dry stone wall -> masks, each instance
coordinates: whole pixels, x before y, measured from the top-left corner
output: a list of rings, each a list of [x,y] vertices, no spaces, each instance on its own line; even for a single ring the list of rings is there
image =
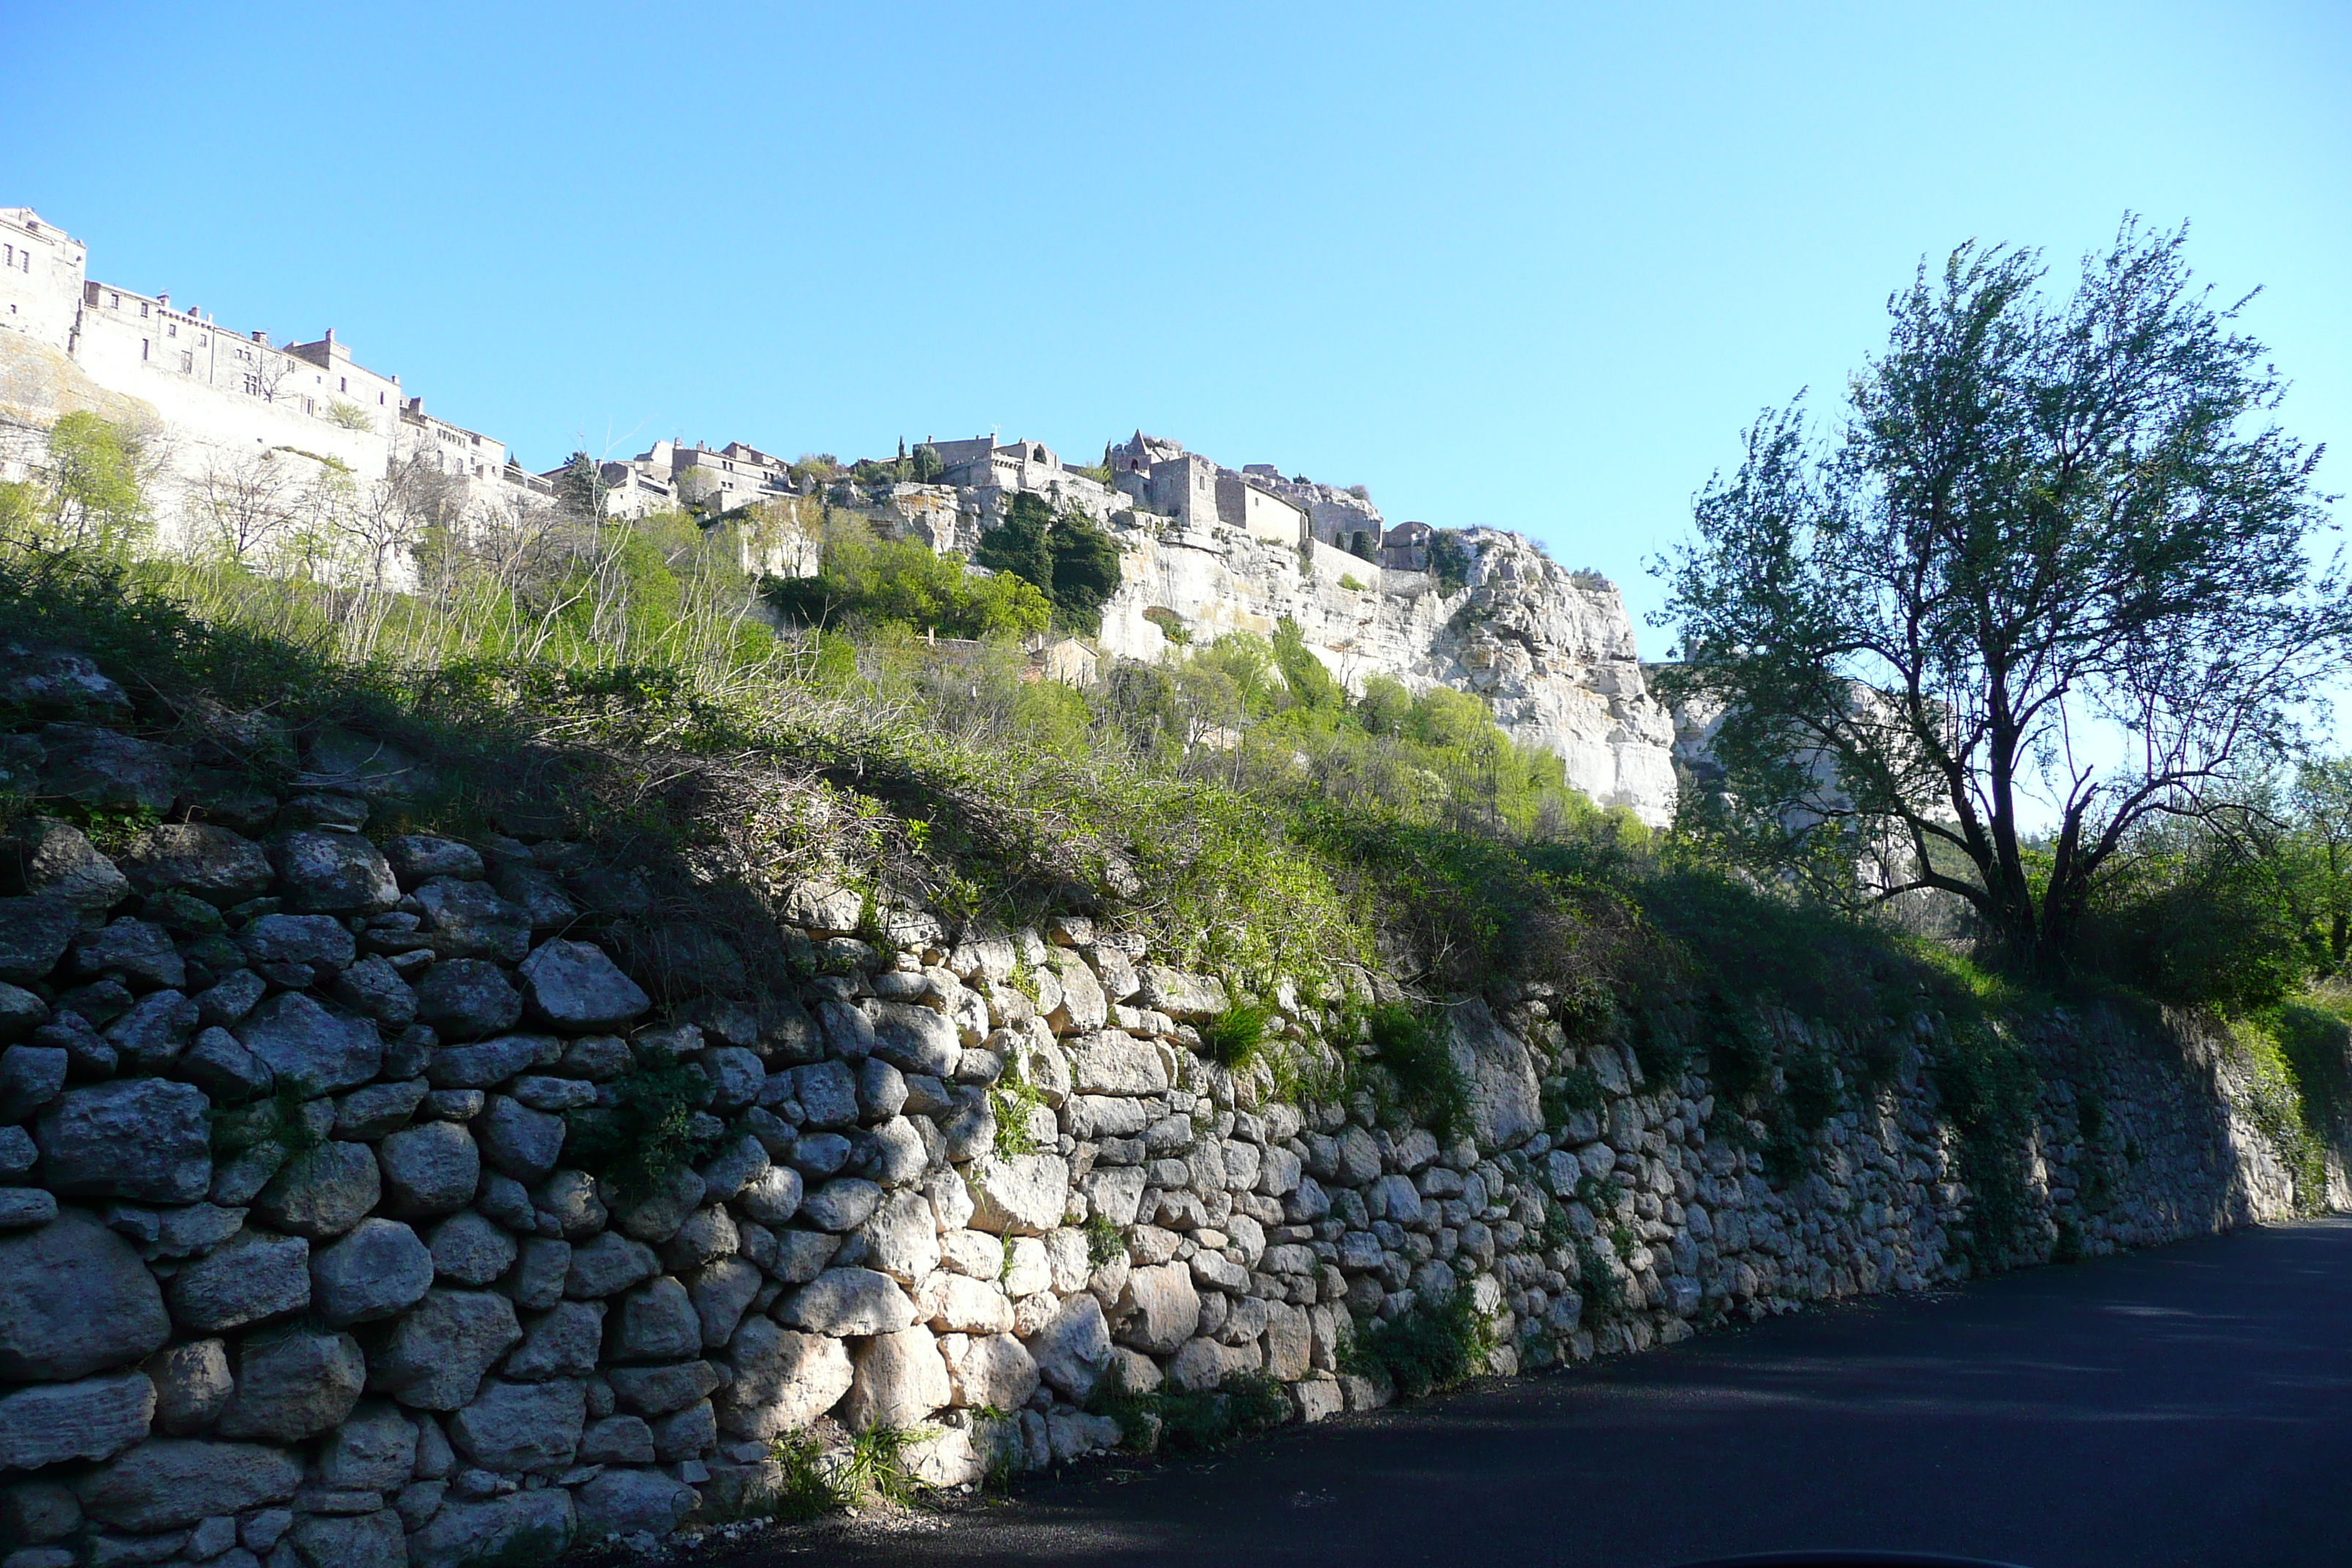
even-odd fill
[[[915,1473],[942,1487],[1075,1459],[1121,1436],[1088,1403],[1104,1382],[1209,1389],[1240,1373],[1276,1379],[1303,1420],[1382,1403],[1389,1390],[1348,1360],[1350,1327],[1467,1294],[1494,1329],[1499,1373],[1671,1342],[1722,1317],[1960,1278],[1961,1158],[1920,1063],[1940,1024],[1925,1013],[1897,1028],[1899,1066],[1822,1129],[1803,1179],[1775,1184],[1758,1153],[1724,1140],[1703,1078],[1652,1082],[1620,1044],[1571,1041],[1543,987],[1454,1005],[1450,1048],[1470,1092],[1460,1136],[1375,1123],[1370,1105],[1281,1103],[1264,1066],[1229,1073],[1203,1058],[1198,1031],[1231,1002],[1218,979],[1165,967],[1140,941],[1069,916],[1020,931],[961,931],[844,888],[794,887],[775,912],[801,977],[751,1004],[683,1000],[664,967],[711,961],[707,946],[623,940],[610,871],[520,819],[467,839],[372,829],[409,769],[399,753],[344,732],[313,738],[292,788],[257,793],[186,751],[131,733],[120,689],[73,655],[0,647],[0,700],[33,717],[0,739],[1,787],[80,812],[161,814],[111,856],[58,816],[20,817],[0,864],[0,1521],[6,1568],[204,1563],[221,1568],[443,1568],[525,1540],[652,1536],[737,1510],[775,1479],[774,1439],[911,1428]],[[2158,1241],[2281,1213],[2292,1189],[2194,1050],[2163,1043],[2114,1050],[2097,1021],[2056,1021],[2038,1046],[2060,1067],[2032,1139],[2028,1247],[2045,1250],[2065,1219],[2091,1251]],[[691,1091],[668,1127],[698,1154],[637,1182],[591,1173],[579,1130],[667,1070]],[[1277,1040],[1313,1041],[1347,1028],[1349,995],[1265,998]],[[1564,1110],[1569,1076],[1600,1091]],[[2094,1133],[2074,1100],[2101,1100]]]

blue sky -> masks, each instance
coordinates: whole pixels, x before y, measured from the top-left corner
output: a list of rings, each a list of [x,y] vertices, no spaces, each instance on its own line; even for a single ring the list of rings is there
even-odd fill
[[[1884,338],[1884,301],[1919,261],[1971,237],[2042,246],[2067,269],[2129,210],[2194,225],[2191,261],[2225,291],[2266,286],[2248,318],[2295,384],[2286,422],[2312,440],[2352,437],[2352,5],[2174,4],[1087,6],[153,5],[0,5],[0,205],[30,204],[89,243],[93,273],[274,334],[337,331],[443,416],[505,438],[542,468],[577,447],[625,455],[664,435],[852,457],[996,427],[1087,460],[1138,426],[1235,465],[1259,461],[1370,489],[1391,518],[1517,528],[1620,582],[1639,614],[1661,597],[1643,563],[1686,529],[1689,500],[1759,409],[1809,385],[1821,404]]]

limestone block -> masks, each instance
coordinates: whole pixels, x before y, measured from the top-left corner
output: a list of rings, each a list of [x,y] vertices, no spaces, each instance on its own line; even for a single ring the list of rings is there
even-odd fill
[[[69,1536],[82,1522],[81,1509],[70,1488],[55,1479],[21,1480],[0,1489],[0,1539],[33,1545],[46,1544]]]
[[[937,1331],[982,1335],[1009,1332],[1014,1321],[1012,1306],[1003,1290],[992,1283],[957,1274],[935,1275],[933,1287],[926,1290],[923,1307],[929,1311],[929,1323]]]
[[[654,1463],[655,1456],[651,1431],[644,1418],[635,1415],[613,1415],[587,1424],[576,1457],[582,1465],[596,1464],[646,1465]]]
[[[1068,1163],[1055,1155],[1037,1153],[1007,1157],[990,1155],[972,1161],[966,1173],[975,1205],[971,1227],[998,1234],[1039,1236],[1060,1225],[1066,1206],[1070,1182]]]
[[[162,1069],[181,1055],[199,1023],[200,1009],[179,991],[167,989],[151,993],[136,1001],[127,1012],[106,1028],[103,1038],[116,1050],[120,1061],[129,1068]]]
[[[284,992],[262,1003],[233,1029],[237,1041],[271,1070],[277,1079],[296,1085],[305,1096],[328,1093],[365,1084],[377,1076],[383,1063],[383,1042],[372,1020],[330,1010],[302,992]]]
[[[585,1393],[583,1382],[568,1379],[532,1383],[488,1381],[475,1398],[452,1416],[448,1425],[452,1445],[477,1464],[495,1472],[552,1475],[572,1466],[585,1420]]]
[[[22,985],[45,981],[57,965],[81,925],[78,906],[62,898],[48,896],[0,898],[0,979]]]
[[[290,1159],[258,1194],[252,1205],[256,1214],[276,1229],[318,1240],[341,1235],[376,1207],[381,1196],[381,1177],[374,1152],[363,1143],[330,1139]]]
[[[559,1302],[529,1323],[522,1343],[509,1354],[500,1368],[501,1376],[517,1382],[534,1382],[560,1378],[583,1378],[595,1373],[603,1343],[605,1306],[603,1301]]]
[[[700,1402],[720,1384],[717,1372],[708,1362],[697,1361],[657,1366],[619,1366],[608,1368],[606,1376],[621,1408],[646,1417],[663,1416]]]
[[[1147,1181],[1146,1170],[1139,1166],[1098,1166],[1088,1174],[1081,1186],[1088,1200],[1089,1211],[1123,1229],[1136,1223]]]
[[[491,1095],[485,1113],[472,1125],[484,1159],[496,1169],[525,1184],[537,1182],[548,1174],[560,1158],[567,1127],[562,1117],[531,1110],[508,1095]]]
[[[619,1361],[661,1361],[691,1357],[698,1353],[701,1342],[699,1320],[683,1286],[676,1279],[665,1276],[654,1279],[624,1296],[611,1334],[611,1356]]]
[[[884,1198],[858,1232],[867,1246],[867,1265],[893,1277],[904,1285],[913,1286],[940,1267],[941,1256],[936,1220],[929,1200],[919,1191],[901,1188]]]
[[[1087,1035],[1068,1044],[1068,1050],[1074,1087],[1081,1094],[1118,1096],[1146,1096],[1165,1092],[1171,1086],[1165,1059],[1157,1045],[1112,1029]]]
[[[564,1299],[572,1253],[572,1244],[557,1238],[532,1237],[521,1240],[518,1263],[503,1287],[520,1309],[545,1311]]]
[[[435,877],[448,877],[462,879],[481,879],[486,874],[481,855],[469,846],[446,838],[422,834],[396,837],[384,841],[381,849],[404,887],[414,888]]]
[[[1197,1331],[1201,1311],[1199,1296],[1187,1264],[1172,1262],[1132,1269],[1120,1300],[1122,1318],[1118,1338],[1132,1347],[1157,1355],[1171,1354]]]
[[[623,1027],[651,1007],[651,998],[595,944],[558,939],[541,944],[522,962],[520,970],[525,984],[525,1002],[534,1019],[572,1032],[593,1033]]]
[[[271,965],[289,965],[315,973],[340,971],[352,965],[356,953],[355,938],[342,921],[331,916],[271,913],[253,919],[237,934],[236,941],[250,964],[266,973]]]
[[[79,910],[102,914],[131,895],[133,883],[75,826],[52,819],[37,818],[16,825],[0,846],[0,879],[9,892],[59,900]],[[166,834],[187,831],[166,827],[157,830]],[[268,875],[265,862],[263,885],[266,891]]]
[[[518,1258],[519,1247],[513,1237],[472,1210],[463,1210],[439,1222],[432,1230],[428,1251],[434,1274],[456,1285],[480,1287],[493,1284],[507,1273]]]
[[[786,1284],[804,1284],[814,1279],[839,1248],[841,1237],[827,1233],[796,1229],[777,1234],[777,1258],[770,1270],[778,1281]]]
[[[78,1479],[74,1485],[82,1509],[91,1519],[126,1530],[151,1532],[187,1526],[205,1518],[235,1514],[294,1497],[304,1474],[299,1458],[278,1448],[255,1444],[159,1437],[142,1443],[106,1467]]]
[[[426,1070],[433,1086],[444,1089],[493,1089],[533,1068],[557,1064],[562,1054],[562,1041],[549,1035],[525,1033],[507,1035],[467,1044],[446,1046],[436,1052]]]
[[[423,1299],[435,1282],[436,1268],[432,1254],[408,1226],[394,1220],[373,1216],[361,1221],[348,1235],[311,1257],[313,1303],[327,1324],[338,1326],[379,1321],[401,1313]]]
[[[268,847],[288,909],[302,913],[375,913],[390,910],[401,898],[399,886],[388,864],[370,841],[356,834],[310,830],[285,834]]]
[[[222,1436],[293,1443],[327,1430],[343,1420],[357,1402],[367,1378],[366,1363],[356,1341],[347,1333],[320,1333],[288,1328],[254,1336],[243,1342],[236,1360],[236,1389],[218,1420],[217,1428]]]
[[[916,1320],[913,1305],[898,1283],[883,1273],[865,1268],[829,1268],[809,1284],[785,1299],[777,1313],[785,1323],[816,1332],[840,1336],[858,1336],[892,1332],[913,1325]]]
[[[709,1262],[687,1279],[688,1292],[700,1325],[701,1343],[707,1351],[721,1348],[730,1340],[740,1321],[764,1283],[761,1272],[747,1257],[727,1256]]]
[[[1139,985],[1135,996],[1138,1005],[1164,1014],[1179,1022],[1197,1021],[1225,1011],[1230,1005],[1221,982],[1214,977],[1188,974],[1164,965],[1142,965],[1139,974]]]
[[[707,1399],[675,1413],[650,1420],[648,1424],[656,1458],[666,1462],[698,1460],[716,1445],[718,1434],[714,1412]]]
[[[800,1210],[804,1195],[804,1183],[799,1173],[787,1166],[772,1165],[748,1182],[734,1200],[751,1219],[767,1226],[781,1226],[792,1220]]]
[[[423,1079],[374,1084],[346,1093],[337,1100],[333,1136],[349,1141],[370,1143],[407,1124],[427,1090]]]
[[[311,1514],[297,1517],[289,1537],[305,1568],[406,1568],[407,1557],[404,1527],[398,1513],[387,1508],[362,1513],[342,1515]]]
[[[772,1169],[772,1158],[756,1135],[748,1133],[721,1147],[702,1167],[703,1201],[713,1205],[733,1201]]]
[[[1495,1148],[1516,1144],[1542,1128],[1539,1086],[1527,1045],[1502,1026],[1483,999],[1475,998],[1452,1009],[1448,1050],[1468,1089],[1472,1128],[1481,1147]]]
[[[522,1016],[523,998],[500,967],[488,960],[454,957],[434,964],[415,988],[415,1018],[435,1028],[444,1038],[455,1041],[477,1040],[512,1027]]]
[[[1100,1304],[1091,1294],[1080,1294],[1066,1300],[1039,1331],[1028,1339],[1027,1345],[1044,1380],[1075,1401],[1084,1401],[1108,1364],[1111,1349],[1110,1332]]]
[[[805,1427],[832,1407],[851,1388],[855,1371],[846,1349],[836,1337],[785,1330],[766,1318],[753,1317],[740,1326],[727,1351],[733,1379],[719,1391],[714,1402],[720,1427],[730,1434],[761,1441]]]
[[[416,1020],[418,1003],[416,993],[391,963],[381,955],[371,955],[343,969],[331,982],[331,994],[344,1005],[392,1030],[404,1029]]]
[[[711,1260],[735,1253],[740,1246],[740,1234],[732,1217],[724,1207],[712,1205],[696,1209],[670,1239],[656,1249],[665,1268],[677,1274],[690,1271]]]
[[[190,1436],[210,1427],[234,1391],[234,1380],[224,1341],[215,1338],[181,1342],[163,1350],[150,1359],[144,1368],[156,1388],[155,1425],[172,1436]]]
[[[79,977],[118,976],[144,989],[152,987],[177,988],[184,984],[186,969],[168,930],[157,923],[123,917],[110,921],[102,930],[78,931],[69,942],[66,968]]]
[[[1269,1301],[1265,1306],[1267,1322],[1263,1342],[1266,1371],[1283,1382],[1295,1382],[1306,1376],[1310,1369],[1313,1335],[1307,1314],[1297,1307],[1283,1301]]]
[[[300,1310],[310,1302],[310,1247],[306,1239],[248,1230],[199,1261],[178,1271],[168,1284],[172,1316],[186,1327],[205,1333],[216,1332]]]
[[[853,1231],[866,1223],[882,1203],[882,1189],[875,1184],[859,1178],[845,1177],[829,1182],[806,1196],[800,1208],[802,1218],[830,1231],[841,1232]]]
[[[70,1383],[38,1384],[0,1394],[0,1471],[28,1470],[70,1459],[106,1459],[145,1438],[157,1403],[154,1384],[143,1372],[108,1373]]]
[[[855,1356],[856,1376],[840,1415],[844,1426],[855,1433],[880,1427],[902,1428],[913,1426],[950,1403],[953,1391],[936,1339],[928,1329],[918,1326],[870,1338]]]
[[[1203,1336],[1191,1340],[1180,1348],[1167,1368],[1168,1382],[1179,1389],[1192,1391],[1214,1389],[1231,1376],[1261,1370],[1262,1361],[1256,1343],[1239,1346],[1229,1345]]]
[[[387,1212],[404,1217],[425,1217],[455,1212],[470,1201],[480,1184],[480,1152],[470,1132],[460,1122],[433,1121],[401,1130],[383,1138],[375,1148],[384,1184]]]
[[[395,1490],[410,1479],[417,1453],[416,1429],[396,1405],[378,1400],[360,1402],[322,1447],[318,1461],[320,1480],[327,1487],[339,1489]]]
[[[698,1174],[682,1165],[665,1173],[651,1190],[614,1205],[613,1224],[630,1237],[658,1247],[675,1237],[701,1204],[704,1184]]]
[[[0,1120],[17,1121],[53,1101],[63,1089],[69,1064],[68,1052],[59,1047],[14,1044],[0,1051]]]
[[[59,1195],[112,1196],[162,1203],[190,1203],[204,1198],[211,1182],[209,1102],[194,1086],[152,1079],[132,1079],[65,1090],[43,1109],[37,1126],[43,1185]]]
[[[558,1558],[575,1532],[572,1494],[562,1487],[551,1486],[485,1500],[449,1500],[408,1538],[406,1562],[413,1568],[462,1568],[467,1563],[519,1559],[551,1562]]]
[[[204,1028],[174,1066],[176,1073],[199,1087],[218,1104],[238,1103],[268,1092],[275,1079],[271,1069],[226,1028],[215,1026]]]
[[[609,1468],[572,1491],[581,1540],[592,1542],[644,1532],[660,1536],[669,1532],[699,1501],[693,1489],[656,1469]]]
[[[871,1053],[904,1071],[943,1077],[953,1074],[962,1048],[954,1024],[937,1011],[916,1004],[884,1001],[874,1004],[874,1041]]]
[[[390,1337],[369,1357],[370,1388],[391,1394],[411,1408],[446,1411],[457,1409],[473,1399],[487,1371],[523,1337],[509,1299],[493,1292],[434,1289],[421,1304],[399,1319]]]
[[[612,1296],[657,1274],[659,1264],[650,1247],[617,1232],[607,1231],[572,1247],[563,1294],[573,1300],[593,1300]]]
[[[478,959],[520,963],[530,951],[530,925],[529,912],[500,897],[480,881],[435,877],[418,887],[413,894],[424,910],[425,930],[432,936],[435,948],[446,959]]]

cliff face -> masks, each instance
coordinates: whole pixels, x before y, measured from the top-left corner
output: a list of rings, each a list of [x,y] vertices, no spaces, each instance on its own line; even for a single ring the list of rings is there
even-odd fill
[[[1499,725],[1521,742],[1549,748],[1565,759],[1568,781],[1602,805],[1622,806],[1654,826],[1672,818],[1675,793],[1672,719],[1647,691],[1622,599],[1605,578],[1562,568],[1523,535],[1477,528],[1458,536],[1470,556],[1466,585],[1451,593],[1430,574],[1388,571],[1320,543],[1297,551],[1252,539],[1234,529],[1191,527],[1131,510],[1113,516],[1111,529],[1125,552],[1125,581],[1106,612],[1101,637],[1106,651],[1149,661],[1168,649],[1163,617],[1174,616],[1198,644],[1237,630],[1270,636],[1284,616],[1296,620],[1309,648],[1353,691],[1371,674],[1391,676],[1416,692],[1444,684],[1487,698]]]

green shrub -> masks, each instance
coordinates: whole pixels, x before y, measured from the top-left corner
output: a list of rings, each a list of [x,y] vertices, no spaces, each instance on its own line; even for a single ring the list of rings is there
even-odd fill
[[[569,1130],[564,1145],[568,1163],[612,1184],[624,1198],[644,1197],[674,1171],[706,1158],[719,1140],[695,1129],[696,1113],[712,1098],[712,1084],[699,1068],[649,1052],[632,1069],[613,1082],[615,1102],[611,1108],[585,1108],[565,1113]]]
[[[1288,1422],[1294,1410],[1290,1396],[1281,1383],[1265,1373],[1232,1373],[1213,1390],[1181,1390],[1168,1384],[1148,1394],[1127,1388],[1123,1373],[1116,1372],[1098,1381],[1086,1405],[1090,1413],[1110,1416],[1119,1424],[1124,1445],[1139,1452],[1207,1452]]]
[[[1486,1372],[1488,1353],[1495,1344],[1491,1323],[1475,1309],[1471,1289],[1464,1286],[1434,1307],[1417,1300],[1412,1310],[1391,1321],[1360,1326],[1350,1339],[1344,1361],[1347,1369],[1362,1375],[1386,1376],[1400,1393],[1420,1398]]]
[[[1392,1091],[1390,1110],[1412,1124],[1427,1127],[1443,1142],[1450,1142],[1469,1132],[1470,1100],[1467,1084],[1450,1050],[1450,1026],[1399,1004],[1375,1006],[1367,1017],[1374,1059]]]
[[[1264,1046],[1270,1014],[1265,1007],[1253,1005],[1234,1006],[1213,1016],[1200,1031],[1203,1055],[1228,1071],[1238,1071],[1257,1061]]]
[[[1089,1263],[1096,1268],[1101,1268],[1126,1256],[1128,1251],[1126,1237],[1118,1224],[1100,1213],[1089,1214],[1083,1228],[1087,1238]]]

